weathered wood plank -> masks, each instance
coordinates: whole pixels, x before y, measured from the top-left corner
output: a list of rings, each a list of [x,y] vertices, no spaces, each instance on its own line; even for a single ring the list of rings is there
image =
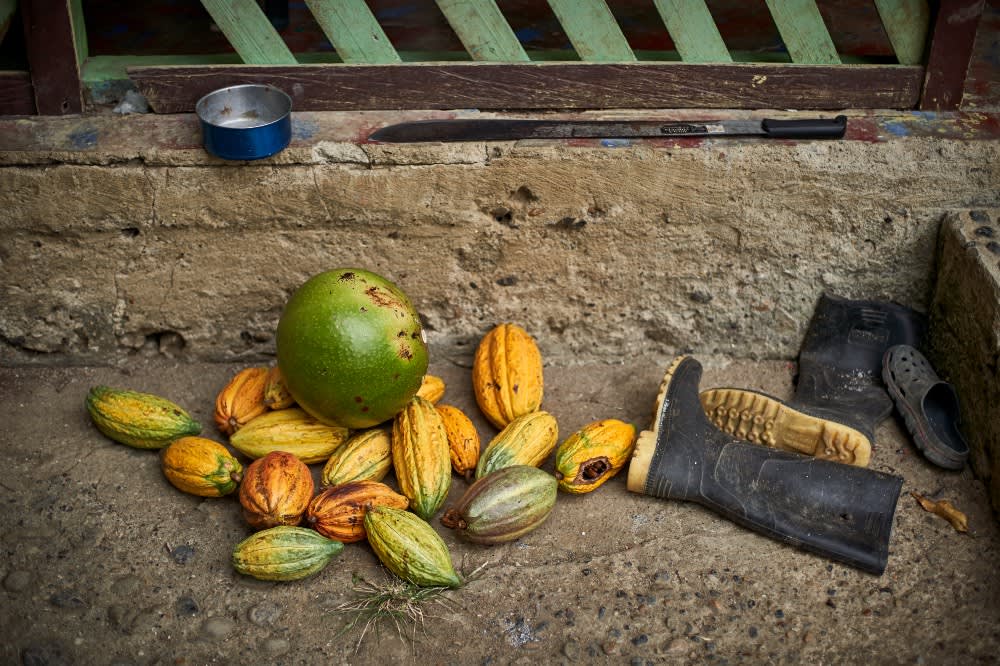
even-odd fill
[[[246,64],[263,65],[289,65],[296,64],[296,60],[255,0],[202,0],[202,4],[230,43]]]
[[[926,67],[924,84],[919,106],[925,110],[954,110],[960,107],[964,91],[966,78],[973,50],[974,41],[984,6],[984,0],[941,0],[934,28]]]
[[[714,62],[719,63],[732,62],[732,58],[707,7],[704,0],[655,0],[655,5],[683,61],[693,63],[705,63]]]
[[[929,24],[929,7],[926,0],[874,0],[882,22],[900,64],[908,65],[921,64],[923,56]]]
[[[436,0],[437,5],[473,60],[500,62],[526,62],[530,60],[506,19],[499,9],[494,0]]]
[[[549,4],[574,48],[582,60],[590,62],[628,62],[637,60],[617,22],[604,0],[547,0]]]
[[[57,115],[82,112],[83,106],[80,73],[70,0],[23,0],[20,4],[24,22],[26,49],[28,58],[37,113],[44,115]]]
[[[814,0],[766,0],[771,15],[793,62],[804,64],[840,64],[840,59],[832,40]]]
[[[346,63],[382,64],[400,62],[400,57],[370,10],[364,0],[304,0],[324,33],[336,50],[342,61]]]
[[[191,112],[198,97],[216,88],[252,81],[270,83],[292,94],[295,110],[448,109],[468,108],[495,109],[704,108],[790,108],[803,109],[888,108],[912,109],[919,97],[923,68],[894,65],[832,66],[781,65],[757,63],[716,65],[673,63],[572,64],[560,63],[501,64],[472,63],[419,65],[303,65],[296,67],[129,67],[128,74],[158,113]]]
[[[26,72],[1,71],[0,76],[0,116],[9,115],[35,115],[35,102],[30,73]]]

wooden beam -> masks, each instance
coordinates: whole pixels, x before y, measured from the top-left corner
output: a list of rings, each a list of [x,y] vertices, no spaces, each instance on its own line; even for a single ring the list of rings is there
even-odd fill
[[[506,19],[499,9],[494,0],[436,0],[437,5],[473,60],[500,62],[528,62],[529,58]]]
[[[629,62],[637,60],[617,22],[604,0],[547,0],[549,4],[574,48],[582,60],[590,62]]]
[[[246,64],[263,65],[296,65],[296,60],[281,37],[274,28],[255,0],[202,0],[202,4],[230,43]]]
[[[29,72],[3,71],[0,74],[0,116],[13,115],[34,115],[36,111],[34,93]]]
[[[771,15],[793,62],[804,64],[840,64],[841,61],[821,15],[814,0],[766,0]]]
[[[70,0],[22,0],[20,4],[24,23],[26,48],[34,93],[37,112],[43,115],[57,115],[83,112],[83,103],[77,42],[74,31],[73,12]]]
[[[364,0],[304,0],[324,33],[336,50],[342,61],[346,63],[383,64],[400,62],[400,57],[370,10]]]
[[[700,108],[766,108],[833,109],[853,108],[912,109],[918,100],[923,68],[894,65],[866,65],[814,66],[753,63],[717,65],[673,63],[590,64],[586,63],[530,63],[526,64],[436,63],[420,65],[302,65],[295,67],[202,66],[198,67],[129,67],[128,74],[158,113],[191,112],[198,97],[216,88],[247,82],[269,83],[291,92],[296,110],[449,109],[471,108],[502,109]]]
[[[922,63],[929,23],[929,7],[926,0],[875,0],[876,7],[899,63],[907,65],[913,65]]]
[[[704,0],[655,0],[656,7],[683,61],[691,63],[725,63],[732,62],[732,58],[711,15]]]
[[[919,109],[927,110],[954,110],[960,107],[976,34],[984,6],[984,0],[941,0],[934,26]]]

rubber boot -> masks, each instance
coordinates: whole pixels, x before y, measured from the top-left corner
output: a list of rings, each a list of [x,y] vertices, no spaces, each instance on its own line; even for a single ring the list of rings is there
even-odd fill
[[[731,388],[709,389],[700,396],[703,408],[717,426],[732,435],[755,442],[849,464],[866,466],[870,459],[875,428],[892,412],[893,404],[881,380],[882,358],[888,348],[897,344],[919,345],[926,327],[924,315],[896,303],[865,300],[850,300],[824,294],[820,298],[801,347],[798,363],[798,376],[794,398],[785,402],[759,391]]]
[[[764,535],[877,575],[885,570],[893,517],[902,482],[900,477],[749,443],[735,438],[715,427],[704,414],[697,396],[702,367],[695,359],[682,355],[669,367],[660,388],[651,429],[640,433],[630,464],[627,485],[629,490],[654,497],[696,502],[743,526]]]

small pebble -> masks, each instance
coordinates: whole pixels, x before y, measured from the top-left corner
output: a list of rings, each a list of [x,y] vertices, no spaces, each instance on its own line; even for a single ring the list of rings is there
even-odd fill
[[[72,590],[63,590],[52,595],[49,599],[50,603],[55,606],[60,608],[75,609],[83,608],[87,605],[85,600],[76,592]]]
[[[176,547],[170,551],[170,555],[176,563],[183,565],[189,562],[195,556],[195,550],[192,546],[184,544]]]
[[[175,606],[177,615],[183,617],[192,617],[196,615],[201,611],[196,601],[192,598],[188,596],[183,596],[178,599]]]
[[[21,663],[25,666],[67,666],[73,662],[71,657],[63,645],[58,642],[53,641],[32,644],[25,648],[21,652]]]
[[[3,585],[8,592],[15,593],[19,593],[27,589],[30,585],[32,581],[32,576],[30,572],[22,570],[13,570],[4,578]]]
[[[266,652],[272,655],[280,655],[285,653],[290,649],[290,644],[288,640],[281,638],[269,638],[264,644],[264,648]]]
[[[573,639],[569,639],[564,644],[562,648],[562,654],[568,659],[572,661],[579,660],[582,656],[582,651],[578,642]]]
[[[214,617],[205,621],[201,628],[202,634],[209,638],[220,639],[225,637],[235,629],[236,623],[231,619],[224,617]]]
[[[757,627],[753,626],[749,627],[748,632],[749,637],[753,638],[757,637],[759,632],[758,631]]]
[[[989,223],[990,218],[987,212],[983,210],[974,210],[969,212],[969,216],[973,221],[981,223]]]
[[[774,612],[774,616],[779,619],[780,619],[784,618],[784,614],[782,609],[778,609]]]
[[[985,247],[992,253],[1000,255],[1000,243],[994,241],[990,241]]]
[[[678,654],[685,653],[688,649],[689,641],[682,638],[676,638],[667,645],[666,650],[667,654]]]
[[[648,642],[648,636],[645,634],[641,634],[635,637],[631,641],[633,645],[638,646],[642,645]]]
[[[249,621],[258,626],[269,626],[274,624],[281,616],[281,609],[277,604],[268,601],[264,601],[250,608],[247,614]]]
[[[975,235],[982,237],[991,238],[995,237],[995,232],[993,228],[989,226],[981,226],[974,230]]]

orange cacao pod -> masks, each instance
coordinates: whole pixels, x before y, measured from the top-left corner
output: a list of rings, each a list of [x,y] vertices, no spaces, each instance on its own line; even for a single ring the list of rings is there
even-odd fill
[[[388,506],[399,509],[407,509],[409,502],[408,498],[394,491],[383,483],[372,481],[360,480],[329,487],[319,493],[310,503],[307,509],[305,518],[307,525],[329,538],[344,543],[349,543],[362,540],[367,536],[364,527],[364,515],[371,506]]]
[[[283,379],[281,372],[277,365],[270,369],[266,378],[264,392],[264,403],[269,409],[276,410],[288,408],[295,404],[294,399],[288,391]]]
[[[246,468],[240,488],[239,497],[245,519],[254,529],[263,529],[283,525],[293,526],[299,524],[313,494],[314,483],[308,466],[292,454],[275,450],[256,460]]]
[[[438,405],[436,408],[443,422],[447,436],[450,452],[450,457],[452,468],[456,473],[465,477],[470,483],[474,478],[480,452],[480,438],[474,425],[465,413],[456,407],[449,405]]]
[[[214,420],[220,431],[228,435],[232,434],[252,419],[268,410],[264,402],[264,393],[268,369],[264,367],[251,367],[243,370],[236,374],[217,396],[215,405]]]
[[[539,410],[543,395],[543,375],[541,355],[534,339],[522,327],[505,322],[496,326],[483,337],[475,354],[472,373],[473,389],[476,400],[482,412],[493,425],[502,429],[517,417]]]
[[[423,377],[422,382],[418,390],[416,395],[426,399],[434,405],[443,397],[446,387],[442,378],[428,374]]]

